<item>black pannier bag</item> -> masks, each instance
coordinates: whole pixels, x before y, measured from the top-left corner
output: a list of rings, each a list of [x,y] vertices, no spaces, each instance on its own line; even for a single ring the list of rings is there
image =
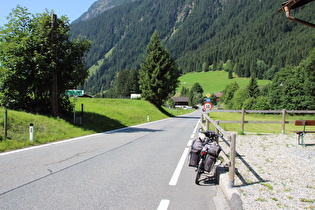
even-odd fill
[[[198,138],[194,140],[192,144],[191,149],[189,156],[189,166],[192,167],[197,167],[199,159],[200,154],[200,150],[201,151],[203,146],[202,141],[200,138]]]
[[[221,150],[221,148],[217,142],[213,142],[209,144],[207,144],[205,145],[202,150],[207,152],[207,154],[204,166],[204,170],[208,172],[210,172],[213,166],[216,161],[216,159],[218,156]]]
[[[217,158],[221,150],[221,148],[217,142],[212,142],[211,144],[207,144],[203,147],[203,151],[207,151],[208,154],[216,158]]]
[[[192,167],[197,167],[199,159],[200,153],[200,151],[192,151],[191,149],[189,156],[189,166]]]
[[[208,172],[210,172],[216,160],[216,157],[210,156],[212,155],[207,155],[206,158],[204,166],[204,170]]]
[[[191,150],[196,150],[201,151],[203,147],[203,141],[199,138],[195,139],[192,143]]]

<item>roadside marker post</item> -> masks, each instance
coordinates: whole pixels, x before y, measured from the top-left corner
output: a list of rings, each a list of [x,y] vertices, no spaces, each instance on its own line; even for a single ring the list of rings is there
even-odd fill
[[[33,129],[34,124],[32,123],[30,123],[29,131],[30,137],[30,141],[33,142],[34,138],[34,127]]]

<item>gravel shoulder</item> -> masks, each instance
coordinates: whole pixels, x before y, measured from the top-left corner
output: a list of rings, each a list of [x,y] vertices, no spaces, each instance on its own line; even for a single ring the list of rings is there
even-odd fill
[[[237,135],[237,144],[236,148],[237,152],[236,165],[235,188],[239,193],[243,203],[244,210],[251,209],[310,209],[315,210],[315,135],[307,134],[305,138],[306,147],[297,145],[297,136],[294,134],[269,134],[257,135],[247,134],[245,135]]]

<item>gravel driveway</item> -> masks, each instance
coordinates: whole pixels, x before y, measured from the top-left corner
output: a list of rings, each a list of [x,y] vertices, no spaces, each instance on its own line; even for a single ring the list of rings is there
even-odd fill
[[[244,210],[257,209],[315,209],[315,135],[307,134],[305,139],[306,147],[297,145],[297,138],[296,134],[271,134],[255,135],[247,134],[245,135],[237,135],[237,144],[236,148],[238,155],[236,159],[237,176],[235,178],[235,184],[243,202],[243,206]]]

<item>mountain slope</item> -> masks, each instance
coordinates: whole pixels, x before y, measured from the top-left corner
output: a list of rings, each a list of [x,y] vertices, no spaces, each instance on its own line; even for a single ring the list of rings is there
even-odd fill
[[[95,2],[94,2],[88,10],[87,12],[86,12],[82,15],[76,20],[73,22],[85,21],[89,19],[93,18],[104,12],[122,4],[133,1],[135,0],[99,0]]]
[[[158,0],[136,0],[127,2],[106,11],[90,19],[73,23],[71,31],[74,37],[81,35],[85,36],[94,43],[87,57],[87,63],[89,67],[95,64],[99,65],[94,74],[90,76],[85,85],[85,90],[93,94],[109,89],[113,86],[117,71],[125,69],[139,69],[139,65],[146,51],[146,46],[154,30],[158,31],[163,44],[175,58],[182,73],[190,72],[202,69],[203,65],[219,66],[230,59],[234,66],[234,72],[240,76],[246,76],[255,75],[261,79],[271,78],[278,69],[287,65],[297,65],[301,59],[305,58],[314,46],[314,29],[288,21],[283,15],[276,12],[281,5],[281,1],[275,0],[270,1],[248,0]],[[311,2],[309,6],[296,10],[294,16],[307,20],[313,17],[314,11],[314,6]],[[257,65],[262,64],[263,68]],[[98,64],[99,60],[103,61]]]

